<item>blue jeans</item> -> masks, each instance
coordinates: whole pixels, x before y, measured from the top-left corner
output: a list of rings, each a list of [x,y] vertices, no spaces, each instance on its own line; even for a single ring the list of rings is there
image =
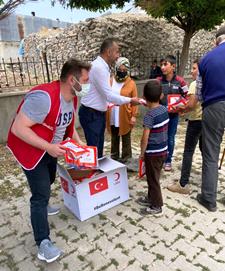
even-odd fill
[[[181,173],[180,183],[183,187],[187,184],[189,183],[189,179],[192,165],[192,160],[195,149],[198,142],[199,140],[199,147],[201,152],[202,150],[201,134],[202,132],[202,121],[200,120],[197,120],[193,121],[188,121],[188,123],[186,133],[184,150],[183,157]]]
[[[178,114],[169,114],[168,132],[168,155],[166,160],[165,163],[170,163],[172,162],[172,158],[175,144],[175,137],[177,130],[177,129],[179,118]]]
[[[103,155],[104,139],[104,135],[106,123],[106,112],[98,111],[94,109],[81,105],[80,109],[79,110],[79,117],[80,123],[84,131],[85,136],[86,140],[88,146],[96,146],[98,150],[98,158],[101,158]]]
[[[28,181],[32,195],[30,199],[30,203],[31,221],[32,226],[36,243],[39,246],[42,240],[46,239],[50,239],[49,236],[50,232],[49,227],[47,215],[47,206],[49,201],[51,189],[51,184],[55,181],[56,171],[57,159],[53,157],[46,153],[36,167],[32,170],[27,170],[23,169]]]

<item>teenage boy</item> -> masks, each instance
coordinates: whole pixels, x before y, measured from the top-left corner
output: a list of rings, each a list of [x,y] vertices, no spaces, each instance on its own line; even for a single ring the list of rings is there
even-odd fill
[[[182,77],[176,75],[175,71],[176,65],[176,59],[173,55],[168,55],[161,64],[161,69],[163,74],[162,76],[157,78],[161,83],[162,89],[162,91],[164,95],[160,103],[165,106],[167,106],[168,93],[169,94],[187,94],[188,90],[187,84],[186,83]],[[177,129],[179,118],[179,117],[178,113],[169,113],[168,137],[168,155],[164,165],[164,170],[167,171],[171,171],[172,167],[172,159],[175,143],[175,137]]]
[[[194,152],[198,142],[199,142],[199,147],[202,151],[201,131],[202,133],[202,113],[201,104],[198,102],[194,109],[189,113],[187,117],[188,119],[188,123],[186,133],[185,142],[182,165],[181,174],[180,180],[171,185],[167,186],[168,190],[182,194],[190,194],[189,181],[190,174],[192,165],[192,160]],[[198,72],[198,59],[193,62],[191,74],[194,81],[190,85],[188,94],[189,98],[187,108],[195,99],[196,83],[196,79]]]
[[[148,195],[144,197],[140,197],[137,201],[139,204],[146,207],[141,209],[140,213],[144,215],[158,215],[162,213],[163,202],[160,185],[160,173],[167,155],[168,126],[169,120],[168,113],[166,107],[159,104],[160,100],[162,97],[162,89],[158,80],[154,79],[156,80],[151,80],[145,85],[144,90],[144,98],[146,99],[147,105],[149,109],[144,117],[143,124],[144,129],[141,141],[141,150],[140,159],[144,159],[145,163],[147,181],[148,185]]]

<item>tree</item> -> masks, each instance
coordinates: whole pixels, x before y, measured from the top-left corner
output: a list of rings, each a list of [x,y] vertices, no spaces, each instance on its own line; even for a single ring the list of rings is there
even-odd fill
[[[71,9],[76,8],[81,8],[86,9],[91,11],[95,11],[99,10],[100,11],[104,11],[112,7],[112,5],[116,5],[117,8],[122,8],[126,2],[131,2],[131,0],[87,0],[89,1],[83,0],[53,0],[51,1],[54,6],[55,2],[59,2],[61,4],[65,7],[70,7]]]
[[[24,0],[10,0],[6,1],[0,0],[0,20],[1,20],[8,16],[15,11],[16,7],[28,1]],[[32,1],[37,1],[35,0],[29,0]]]
[[[180,67],[178,72],[182,75],[184,74],[186,64],[188,59],[189,49],[191,39],[198,31],[202,29],[206,30],[210,30],[216,25],[220,25],[225,17],[225,0],[216,0],[212,1],[206,0],[185,0],[181,1],[173,0],[141,0],[136,2],[139,6],[146,10],[146,12],[156,18],[164,17],[168,22],[173,24],[184,30],[183,47],[182,47]]]
[[[165,18],[169,22],[182,29],[184,32],[183,44],[180,61],[179,74],[183,75],[188,58],[190,43],[191,39],[198,31],[202,29],[206,30],[210,30],[216,25],[220,25],[225,17],[225,0],[180,0],[182,1],[174,0],[134,0],[134,4],[141,7],[150,15],[156,18]],[[101,10],[105,10],[109,8],[114,4],[118,7],[123,7],[126,2],[132,2],[129,0],[88,0],[90,1],[82,0],[52,0],[52,2],[59,1],[63,5],[67,7],[74,8],[82,8],[87,9],[91,11]]]

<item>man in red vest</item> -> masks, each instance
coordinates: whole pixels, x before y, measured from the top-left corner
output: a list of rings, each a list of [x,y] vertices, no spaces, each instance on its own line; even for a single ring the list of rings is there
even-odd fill
[[[52,262],[58,258],[62,253],[60,249],[53,245],[49,237],[50,233],[47,215],[59,212],[48,207],[50,195],[51,185],[55,181],[57,157],[64,155],[65,151],[60,142],[67,137],[74,138],[79,144],[83,145],[74,127],[74,114],[77,104],[77,97],[88,90],[89,86],[88,82],[89,76],[90,65],[75,59],[69,59],[63,66],[61,71],[60,80],[45,84],[40,85],[35,87],[28,92],[18,108],[16,116],[10,128],[8,138],[8,147],[22,167],[28,181],[32,195],[30,199],[31,221],[35,241],[38,247],[38,258],[47,262]]]

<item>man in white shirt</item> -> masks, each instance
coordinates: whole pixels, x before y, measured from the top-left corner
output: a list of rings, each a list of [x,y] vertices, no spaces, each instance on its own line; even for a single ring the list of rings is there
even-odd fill
[[[139,100],[137,97],[133,98],[125,97],[120,95],[113,92],[110,85],[110,68],[115,62],[119,56],[119,47],[116,41],[112,38],[107,38],[109,39],[104,40],[101,46],[100,51],[100,55],[92,63],[92,65],[89,78],[90,78],[90,90],[86,96],[82,97],[81,102],[81,106],[79,111],[79,115],[80,123],[84,131],[86,140],[89,146],[97,146],[98,150],[98,158],[102,157],[103,153],[104,141],[104,135],[106,119],[106,114],[108,102],[113,103],[118,105],[130,103],[134,105],[139,105]]]

